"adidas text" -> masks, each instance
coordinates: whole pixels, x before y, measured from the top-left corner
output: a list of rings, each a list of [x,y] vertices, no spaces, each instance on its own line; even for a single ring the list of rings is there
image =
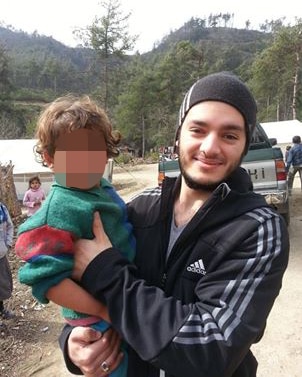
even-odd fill
[[[191,267],[192,266],[188,266],[187,269],[187,271],[192,272],[193,272],[204,275],[206,274],[206,271],[199,268],[197,268],[193,266]]]
[[[191,264],[187,267],[187,271],[196,273],[200,274],[205,275],[206,273],[202,259],[199,259],[199,260]]]

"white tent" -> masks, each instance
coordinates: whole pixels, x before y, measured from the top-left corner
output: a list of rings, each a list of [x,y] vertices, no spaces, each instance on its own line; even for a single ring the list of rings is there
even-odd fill
[[[33,149],[36,143],[36,139],[15,139],[13,140],[0,140],[0,162],[4,165],[11,161],[14,167],[13,173],[18,199],[22,200],[25,192],[28,188],[28,180],[33,176],[38,175],[42,183],[42,187],[47,194],[53,182],[53,174],[50,169],[43,166],[35,160]]]
[[[299,120],[295,119],[296,120],[288,120],[284,121],[274,122],[261,123],[261,125],[267,134],[269,138],[276,138],[278,144],[291,144],[293,136],[298,135],[302,137],[302,124]]]

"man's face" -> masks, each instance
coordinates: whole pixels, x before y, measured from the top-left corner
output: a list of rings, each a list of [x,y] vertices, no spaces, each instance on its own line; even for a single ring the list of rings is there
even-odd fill
[[[54,171],[57,182],[64,186],[70,187],[74,187],[82,189],[89,189],[99,184],[104,172],[107,160],[107,155],[105,142],[103,134],[95,130],[79,129],[72,132],[61,135],[58,141],[54,158]]]
[[[179,162],[182,175],[188,187],[208,191],[212,191],[236,169],[240,164],[242,159],[246,141],[246,136],[244,119],[241,113],[233,107],[225,103],[214,101],[206,101],[193,106],[188,113],[181,128],[179,139]]]

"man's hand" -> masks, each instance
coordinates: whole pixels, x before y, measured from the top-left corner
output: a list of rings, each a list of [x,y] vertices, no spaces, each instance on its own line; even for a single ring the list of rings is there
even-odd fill
[[[91,261],[99,254],[107,249],[112,247],[111,243],[105,232],[98,212],[94,213],[93,229],[94,239],[90,240],[85,239],[81,239],[75,242],[74,247],[75,254],[74,257],[74,267],[72,277],[77,280],[80,281],[83,274],[86,268]]]
[[[110,373],[118,367],[124,355],[120,351],[120,338],[117,332],[112,329],[107,330],[103,335],[89,327],[77,327],[72,330],[68,340],[68,353],[71,360],[75,365],[79,367],[86,377],[103,377],[108,375],[108,372],[104,372],[100,365],[104,362],[110,367]]]

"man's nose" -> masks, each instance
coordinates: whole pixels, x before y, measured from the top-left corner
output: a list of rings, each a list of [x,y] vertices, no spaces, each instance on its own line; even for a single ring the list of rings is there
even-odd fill
[[[220,148],[219,144],[219,140],[218,135],[215,134],[217,133],[208,133],[203,139],[200,145],[200,151],[205,153],[206,155],[207,156],[218,153]]]

